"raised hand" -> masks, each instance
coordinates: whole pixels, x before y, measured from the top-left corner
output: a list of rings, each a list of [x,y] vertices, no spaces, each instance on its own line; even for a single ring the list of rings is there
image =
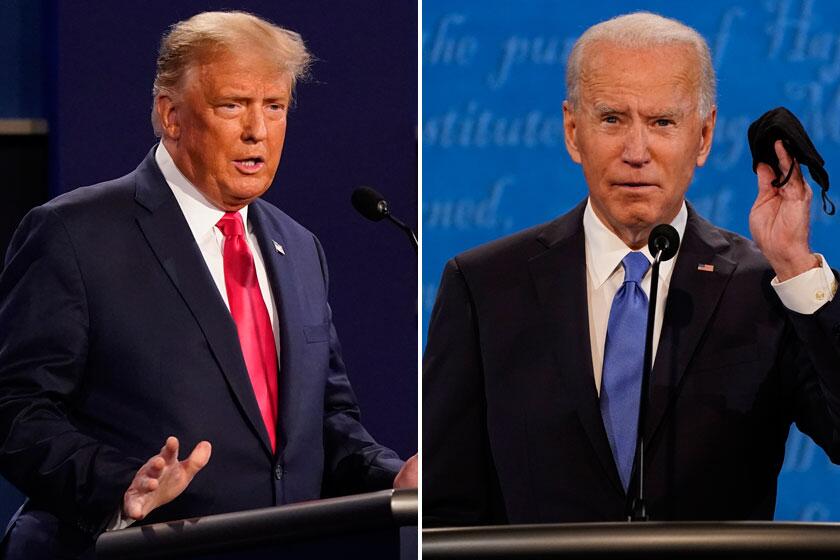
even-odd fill
[[[177,438],[170,436],[166,441],[159,454],[152,457],[138,470],[124,495],[123,512],[126,517],[140,521],[156,508],[173,500],[185,490],[197,472],[208,463],[211,453],[211,444],[206,441],[199,442],[189,456],[183,461],[178,460],[179,443]]]
[[[770,165],[760,163],[757,168],[758,184],[758,194],[750,213],[749,222],[752,237],[775,271],[780,281],[784,281],[820,265],[820,261],[810,250],[808,241],[810,225],[810,208],[813,194],[811,188],[804,179],[798,162],[794,162],[784,148],[781,141],[776,141],[774,146],[782,176],[786,176],[791,165],[796,166],[787,184],[780,188],[772,186],[775,175]]]

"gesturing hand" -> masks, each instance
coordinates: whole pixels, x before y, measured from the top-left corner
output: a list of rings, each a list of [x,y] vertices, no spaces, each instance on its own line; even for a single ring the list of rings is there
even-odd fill
[[[395,479],[393,486],[398,489],[403,488],[418,488],[418,455],[415,454],[405,462]]]
[[[780,281],[785,281],[820,264],[818,258],[811,253],[808,242],[810,222],[810,207],[813,194],[810,187],[803,177],[798,162],[793,162],[780,141],[776,141],[774,146],[782,176],[786,176],[791,165],[795,167],[788,183],[780,189],[771,185],[776,176],[769,165],[760,162],[756,170],[758,178],[758,194],[751,211],[749,221],[752,237],[775,271]]]
[[[124,495],[123,508],[124,515],[135,520],[141,520],[156,508],[173,500],[185,490],[197,472],[208,463],[211,453],[211,444],[206,441],[199,442],[189,456],[183,461],[178,460],[179,443],[177,438],[170,436],[158,454],[152,457],[138,470]]]

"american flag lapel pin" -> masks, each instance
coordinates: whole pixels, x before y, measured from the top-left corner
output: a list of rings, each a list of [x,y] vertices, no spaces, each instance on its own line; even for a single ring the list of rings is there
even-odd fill
[[[285,251],[282,245],[277,242],[272,240],[273,242],[274,247],[277,252],[283,255],[285,255]]]
[[[710,264],[703,263],[699,263],[697,269],[698,271],[709,272],[714,272],[714,265]]]

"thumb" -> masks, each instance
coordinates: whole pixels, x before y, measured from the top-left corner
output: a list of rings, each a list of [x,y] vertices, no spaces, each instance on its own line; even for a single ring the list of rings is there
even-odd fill
[[[207,441],[203,441],[198,443],[191,453],[182,463],[187,473],[190,477],[194,476],[197,472],[206,466],[211,456],[212,448],[211,444]]]
[[[124,512],[125,516],[129,518],[137,521],[142,520],[145,516],[141,502],[137,499],[132,500],[124,506]]]

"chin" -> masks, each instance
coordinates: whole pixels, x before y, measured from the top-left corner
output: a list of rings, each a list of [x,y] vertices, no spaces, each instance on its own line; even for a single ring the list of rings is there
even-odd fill
[[[240,182],[229,191],[236,199],[249,201],[257,198],[267,191],[270,185],[270,182],[266,183],[265,179],[241,182]]]
[[[646,229],[651,228],[661,222],[661,221],[657,219],[656,215],[643,208],[642,210],[635,212],[631,210],[623,213],[619,217],[619,223],[625,228],[635,231],[642,231]]]

